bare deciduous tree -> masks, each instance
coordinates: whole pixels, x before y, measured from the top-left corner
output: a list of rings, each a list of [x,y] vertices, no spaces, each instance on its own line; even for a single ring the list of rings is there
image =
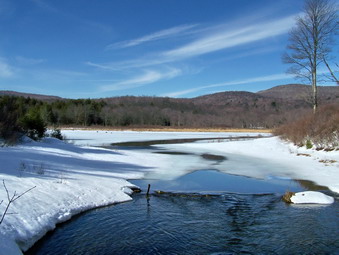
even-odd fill
[[[288,52],[284,54],[283,59],[284,62],[293,65],[289,68],[288,72],[299,78],[305,78],[312,84],[313,98],[313,108],[315,113],[318,104],[317,99],[317,72],[319,67],[322,63],[327,64],[326,59],[328,59],[331,52],[331,47],[334,41],[333,38],[338,31],[339,23],[338,24],[337,5],[330,0],[306,0],[305,3],[303,15],[297,17],[296,21],[296,25],[290,32],[289,39],[289,43],[287,47]]]

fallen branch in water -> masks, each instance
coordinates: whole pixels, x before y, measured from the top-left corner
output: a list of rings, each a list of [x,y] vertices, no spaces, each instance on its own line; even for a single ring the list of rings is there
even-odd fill
[[[155,196],[162,195],[168,196],[183,197],[216,197],[221,195],[215,194],[208,194],[196,193],[192,193],[174,192],[169,192],[158,190],[154,193]]]

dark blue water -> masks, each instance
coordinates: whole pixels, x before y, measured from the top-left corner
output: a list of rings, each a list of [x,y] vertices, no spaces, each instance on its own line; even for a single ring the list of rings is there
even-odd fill
[[[276,193],[283,193],[287,190],[292,190],[296,192],[304,190],[304,188],[297,182],[291,179],[285,179],[272,177],[266,180],[257,179],[227,174],[216,170],[199,170],[179,177],[173,180],[135,180],[130,181],[145,191],[150,183],[152,191],[162,191],[180,193],[189,193],[212,194],[235,193],[259,194]]]
[[[191,255],[200,254],[339,254],[339,208],[338,197],[333,205],[326,206],[312,205],[288,205],[281,201],[281,196],[287,187],[301,190],[305,189],[296,182],[284,180],[261,181],[238,176],[225,175],[215,171],[198,171],[171,181],[182,188],[180,193],[172,193],[156,194],[155,189],[159,185],[166,190],[165,181],[153,182],[151,195],[147,198],[144,193],[133,195],[133,201],[90,211],[74,218],[70,222],[62,224],[54,231],[50,233],[26,254],[48,255],[85,254],[187,254]],[[137,181],[144,187],[148,181]],[[236,187],[229,186],[232,182],[236,182]],[[230,178],[228,183],[224,184],[225,178]],[[212,192],[207,192],[211,187],[215,187]],[[267,193],[268,189],[275,192]],[[307,186],[307,181],[302,184]],[[188,185],[183,188],[184,183]]]

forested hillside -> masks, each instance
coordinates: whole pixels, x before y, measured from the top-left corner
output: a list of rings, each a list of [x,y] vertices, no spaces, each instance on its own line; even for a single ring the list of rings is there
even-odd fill
[[[288,122],[297,120],[306,113],[312,111],[310,99],[311,95],[310,85],[284,85],[256,93],[246,92],[224,92],[187,99],[182,99],[162,97],[135,97],[131,96],[94,99],[64,99],[56,97],[32,94],[21,94],[17,92],[0,91],[0,105],[1,109],[0,128],[5,131],[7,126],[18,127],[18,131],[29,126],[31,122],[42,123],[46,126],[87,126],[96,125],[116,127],[124,127],[131,126],[135,127],[156,126],[203,128],[217,127],[230,128],[272,128]],[[319,87],[319,105],[339,104],[339,87]]]

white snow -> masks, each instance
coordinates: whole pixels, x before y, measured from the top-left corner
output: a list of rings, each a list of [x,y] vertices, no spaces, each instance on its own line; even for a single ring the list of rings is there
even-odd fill
[[[330,204],[334,203],[334,198],[330,196],[324,194],[320,192],[312,191],[306,191],[302,192],[298,192],[294,194],[291,198],[291,202],[292,202],[295,204]]]
[[[270,176],[283,177],[300,180],[307,180],[315,182],[316,184],[326,186],[334,192],[339,193],[339,151],[332,151],[328,152],[312,150],[297,147],[289,143],[284,142],[277,137],[271,137],[254,140],[216,143],[197,143],[172,145],[168,146],[175,150],[209,152],[225,156],[229,158],[222,166],[218,166],[218,169],[231,174],[243,175],[245,176],[264,179]]]
[[[169,132],[96,131],[74,130],[63,130],[62,132],[73,144],[65,143],[55,139],[47,138],[40,142],[36,142],[28,140],[19,145],[10,147],[0,147],[0,181],[4,180],[11,196],[15,191],[19,194],[32,187],[37,186],[11,205],[9,214],[0,226],[0,254],[21,254],[19,249],[26,250],[48,231],[54,229],[56,224],[69,219],[74,215],[88,209],[120,202],[131,200],[129,187],[134,186],[126,180],[142,178],[146,175],[170,179],[175,178],[193,170],[214,168],[213,162],[197,157],[200,153],[209,153],[226,156],[228,159],[217,168],[228,173],[258,178],[268,178],[273,177],[311,180],[320,185],[328,186],[332,191],[339,193],[339,155],[338,151],[329,152],[301,149],[284,142],[275,137],[244,141],[229,141],[199,142],[183,144],[160,145],[168,150],[188,152],[192,155],[175,155],[150,153],[144,150],[130,150],[120,151],[88,146],[108,145],[113,142],[153,140],[186,138],[223,137],[246,135],[251,136],[256,134],[221,133]],[[0,182],[0,201],[5,200],[0,206],[0,213],[2,213],[7,203],[7,195]]]

